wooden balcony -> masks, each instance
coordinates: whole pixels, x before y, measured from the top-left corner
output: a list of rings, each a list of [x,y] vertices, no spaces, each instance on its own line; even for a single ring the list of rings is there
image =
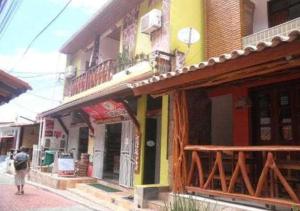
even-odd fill
[[[82,74],[75,78],[70,80],[69,82],[66,86],[65,96],[72,96],[89,89],[97,86],[105,82],[110,81],[112,77],[115,73],[116,69],[115,65],[115,61],[111,59],[109,59],[93,67],[92,67]]]
[[[152,72],[158,74],[171,72],[172,68],[172,64],[174,55],[159,51],[155,51],[152,56],[154,57],[150,59],[149,56],[138,57],[135,59],[129,60],[121,64],[115,60],[110,59],[105,61],[100,64],[90,68],[82,74],[76,77],[66,81],[64,95],[70,97],[87,90],[97,86],[108,81],[112,80],[114,74],[123,71],[140,63],[145,61],[152,62],[156,62],[152,66],[154,71]]]
[[[184,147],[184,165],[177,170],[181,172],[174,172],[174,184],[182,183],[185,191],[192,194],[201,194],[240,200],[251,201],[262,204],[275,205],[285,207],[300,207],[300,146],[247,146],[243,147],[225,146],[207,146],[189,145]],[[176,175],[182,175],[180,182],[176,181]]]
[[[154,59],[155,63],[154,67],[156,71],[155,70],[156,75],[163,74],[167,73],[172,71],[172,63],[175,58],[175,55],[161,51],[157,50],[152,53],[153,61]]]

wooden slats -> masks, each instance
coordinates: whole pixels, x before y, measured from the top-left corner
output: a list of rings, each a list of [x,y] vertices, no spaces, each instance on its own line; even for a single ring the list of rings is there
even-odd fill
[[[185,168],[188,173],[187,182],[182,181],[181,184],[185,184],[185,190],[189,192],[194,192],[218,196],[256,201],[262,203],[283,206],[287,206],[300,205],[299,190],[294,188],[298,186],[292,185],[290,180],[286,178],[277,165],[277,161],[282,167],[282,159],[276,158],[275,154],[283,153],[286,154],[292,152],[300,152],[300,146],[249,146],[245,147],[223,146],[184,146],[186,156],[185,161],[187,164],[189,157],[191,160],[191,164]],[[225,161],[228,162],[228,156],[232,156],[232,167],[226,175],[225,170],[229,168],[225,166]],[[203,160],[209,157],[202,156],[208,153],[212,160],[212,167],[210,164],[203,166]],[[281,186],[281,192],[284,192],[284,197],[278,196],[278,186]],[[259,165],[257,157],[261,156],[262,168],[258,168]],[[295,171],[299,170],[299,165],[292,169]],[[255,167],[257,172],[251,171],[251,167]],[[300,162],[293,162],[293,168]],[[239,188],[235,188],[237,183],[239,183]],[[238,156],[236,157],[234,152],[238,152]],[[215,182],[219,179],[219,183]],[[300,178],[297,183],[300,183]],[[290,164],[288,169],[290,170]]]
[[[79,93],[94,87],[108,81],[110,81],[115,71],[114,60],[109,59],[105,61],[100,64],[89,69],[84,73],[72,80],[68,86],[68,90],[67,93],[71,96],[72,96]]]
[[[212,195],[220,197],[224,197],[228,198],[239,199],[244,200],[257,202],[263,204],[272,204],[284,207],[286,207],[290,208],[294,206],[295,207],[300,207],[300,203],[296,203],[290,200],[278,199],[267,197],[262,198],[243,194],[233,193],[228,193],[216,190],[206,190],[202,188],[197,187],[193,187],[187,186],[186,188],[187,192],[192,193],[200,193],[208,195]]]

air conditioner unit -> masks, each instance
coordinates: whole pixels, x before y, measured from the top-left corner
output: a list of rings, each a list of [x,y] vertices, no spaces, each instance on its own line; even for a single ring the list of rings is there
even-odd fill
[[[141,32],[146,34],[150,34],[154,31],[160,28],[161,28],[162,22],[162,13],[161,11],[157,9],[154,9],[152,10],[141,18]]]
[[[76,67],[72,65],[68,65],[70,66],[67,66],[65,73],[65,78],[71,78],[75,77],[76,73]]]

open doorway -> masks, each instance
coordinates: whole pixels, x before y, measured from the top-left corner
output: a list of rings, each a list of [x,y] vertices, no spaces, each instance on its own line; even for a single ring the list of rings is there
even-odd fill
[[[110,124],[106,125],[105,150],[106,151],[104,163],[104,167],[103,178],[106,179],[117,181],[119,180],[120,159],[121,141],[122,123],[117,123],[115,124]]]
[[[8,152],[10,152],[10,150],[14,148],[14,137],[3,137],[1,138],[0,139],[0,155],[7,155]]]
[[[161,129],[160,131],[161,125],[161,117],[162,99],[161,97],[153,98],[149,96],[147,102],[147,108],[146,131],[145,148],[144,169],[144,173],[143,184],[159,184],[160,180],[160,143]]]
[[[89,132],[89,128],[87,127],[81,127],[79,130],[79,138],[78,153],[79,159],[82,153],[87,153],[88,151],[88,146]]]

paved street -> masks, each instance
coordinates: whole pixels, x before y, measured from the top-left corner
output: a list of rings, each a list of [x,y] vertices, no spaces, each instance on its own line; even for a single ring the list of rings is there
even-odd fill
[[[26,185],[24,191],[25,189],[25,195],[15,195],[16,189],[14,182],[13,177],[8,176],[0,172],[0,211],[61,211],[89,211],[91,210],[73,201],[64,198],[48,191],[31,185]]]

